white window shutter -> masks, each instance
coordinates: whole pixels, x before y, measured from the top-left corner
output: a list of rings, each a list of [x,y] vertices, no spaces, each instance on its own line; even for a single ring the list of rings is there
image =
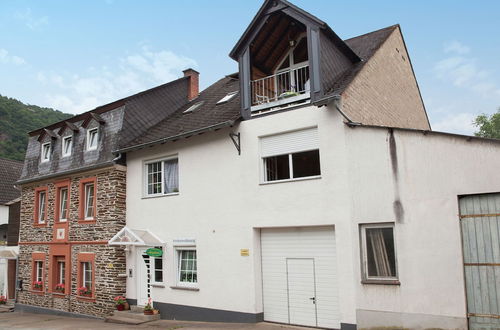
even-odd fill
[[[317,128],[315,127],[276,135],[261,137],[261,156],[265,157],[293,153],[311,150],[319,149],[319,138]]]

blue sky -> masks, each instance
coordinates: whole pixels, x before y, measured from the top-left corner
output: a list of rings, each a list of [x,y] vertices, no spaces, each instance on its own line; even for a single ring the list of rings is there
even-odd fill
[[[66,112],[77,113],[180,77],[184,68],[192,67],[201,72],[201,88],[206,87],[225,75],[237,71],[237,63],[229,58],[228,54],[263,2],[247,0],[171,1],[88,0],[84,1],[50,0],[39,1],[1,0],[0,8],[0,94],[16,98],[26,103],[52,107]],[[464,134],[473,134],[472,120],[479,113],[493,114],[500,105],[500,1],[361,1],[297,0],[292,2],[322,19],[342,38],[348,38],[397,23],[401,24],[402,29],[433,129]]]

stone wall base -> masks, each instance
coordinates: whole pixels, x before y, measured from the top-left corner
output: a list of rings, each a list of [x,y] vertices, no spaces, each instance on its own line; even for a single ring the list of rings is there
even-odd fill
[[[82,314],[74,313],[58,310],[51,309],[42,307],[16,303],[14,311],[19,312],[33,313],[40,314],[44,314],[62,316],[81,318],[85,318],[96,319],[102,320],[104,318]]]

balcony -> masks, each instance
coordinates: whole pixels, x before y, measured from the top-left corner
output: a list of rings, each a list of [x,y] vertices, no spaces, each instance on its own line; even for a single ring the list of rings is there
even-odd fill
[[[310,98],[309,65],[307,63],[296,67],[283,69],[272,75],[251,81],[251,100],[252,98],[251,109],[252,112],[259,111],[270,108],[280,108],[293,103],[303,102]]]

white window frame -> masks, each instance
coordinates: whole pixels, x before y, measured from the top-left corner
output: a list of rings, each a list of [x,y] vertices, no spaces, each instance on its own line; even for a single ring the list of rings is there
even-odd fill
[[[81,262],[82,272],[82,281],[81,285],[82,287],[86,287],[89,291],[93,291],[92,285],[93,287],[92,278],[92,273],[93,271],[92,262],[88,261],[83,261]],[[90,279],[89,281],[91,285],[88,287],[86,286],[87,278],[87,265],[91,266],[90,267]]]
[[[84,184],[84,212],[83,217],[84,215],[84,220],[94,220],[95,216],[95,211],[96,205],[94,197],[96,194],[96,186],[94,182],[89,182]],[[92,200],[92,213],[91,217],[87,216],[89,207],[88,199],[88,188],[89,186],[93,186],[93,192],[90,197]]]
[[[152,197],[165,196],[178,195],[180,191],[180,171],[179,169],[180,167],[178,154],[173,156],[170,156],[158,159],[144,161],[143,166],[143,197],[145,198]],[[178,181],[178,185],[177,190],[179,191],[168,193],[164,193],[164,188],[165,162],[168,161],[173,160],[177,158],[178,169],[177,173]],[[148,164],[158,163],[159,161],[161,168],[161,190],[159,193],[155,193],[149,194],[148,191]]]
[[[163,246],[158,246],[155,248],[161,248],[163,252],[161,257],[150,257],[152,264],[151,270],[152,272],[152,279],[151,283],[156,284],[163,284],[165,280],[165,257],[164,259],[166,248],[165,250],[165,246],[161,245]],[[160,281],[156,281],[156,260],[161,258],[162,262],[162,269],[161,267],[162,275],[162,280]]]
[[[176,247],[175,248],[175,282],[178,287],[198,288],[199,279],[198,276],[198,255],[196,246],[178,246]],[[196,267],[197,281],[195,282],[183,282],[180,280],[181,272],[181,255],[183,251],[194,251],[196,254]]]
[[[73,140],[73,136],[69,135],[71,136],[67,136],[63,137],[62,142],[62,157],[67,157],[71,155],[72,154]],[[69,144],[69,146],[67,149],[66,145]],[[68,150],[68,152],[65,151]]]
[[[43,143],[41,147],[41,158],[40,156],[41,162],[46,162],[50,161],[51,157],[51,142],[46,142],[48,143]]]
[[[35,260],[36,269],[36,273],[35,278],[36,276],[35,280],[43,283],[43,261],[37,260],[36,262]]]
[[[59,189],[58,193],[59,195],[59,217],[58,221],[61,222],[66,222],[68,218],[68,214],[69,210],[68,211],[69,195],[69,188],[68,186],[64,186],[57,189]],[[64,209],[63,207],[63,200],[62,195],[63,197],[62,191],[66,189],[66,201]],[[66,213],[66,215],[63,219],[63,213]]]
[[[99,129],[97,128],[93,128],[88,130],[87,129],[86,144],[86,150],[90,151],[91,150],[95,150],[97,149],[99,134]],[[95,144],[93,145],[91,145],[91,135],[94,134],[95,131]]]
[[[40,224],[45,224],[45,217],[46,211],[47,213],[46,206],[47,190],[41,190],[37,192],[38,196],[37,195],[38,205],[38,216],[37,223]],[[42,202],[42,200],[41,195],[42,197],[42,193],[44,197]],[[42,211],[43,208],[43,213]]]
[[[397,257],[396,236],[395,227],[394,223],[375,223],[371,224],[360,224],[361,255],[362,273],[362,280],[367,281],[398,281],[399,277]],[[366,229],[383,229],[385,228],[390,228],[392,229],[394,245],[394,249],[395,269],[396,275],[393,277],[369,276],[368,273],[368,261],[367,250]]]
[[[319,158],[320,171],[320,175],[315,175],[303,177],[299,177],[295,178],[293,176],[293,155],[300,153],[314,151],[318,150],[319,157],[321,157],[319,148],[315,148],[317,149],[304,150],[296,152],[285,154],[278,154],[270,156],[261,157],[261,165],[262,171],[261,180],[261,184],[268,184],[284,182],[299,181],[303,180],[316,179],[321,178],[321,159]],[[267,168],[266,159],[279,156],[283,156],[284,155],[288,155],[288,159],[289,173],[290,177],[288,179],[274,180],[267,180]]]

